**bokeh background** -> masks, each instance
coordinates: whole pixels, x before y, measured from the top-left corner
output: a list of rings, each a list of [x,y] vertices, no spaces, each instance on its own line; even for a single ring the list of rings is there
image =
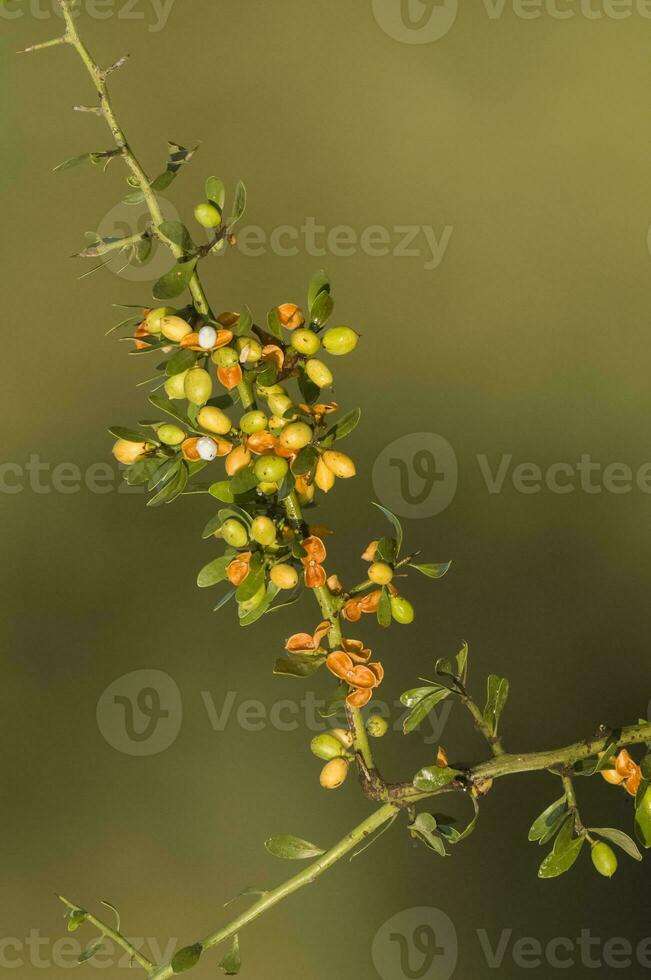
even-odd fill
[[[83,31],[103,63],[129,51],[132,61],[112,82],[116,109],[149,172],[159,172],[167,138],[202,148],[167,195],[188,223],[207,175],[245,179],[251,197],[245,222],[270,232],[281,225],[388,229],[390,252],[310,255],[299,233],[298,255],[231,251],[203,272],[217,309],[251,308],[260,318],[271,304],[303,297],[310,273],[324,265],[334,281],[337,317],[365,335],[356,354],[337,363],[337,401],[364,407],[363,424],[346,445],[359,463],[358,480],[338,484],[318,518],[332,527],[330,567],[360,578],[359,552],[385,528],[369,502],[387,492],[389,476],[372,479],[374,463],[389,443],[414,433],[437,433],[450,443],[458,463],[458,490],[444,511],[405,521],[409,542],[431,560],[455,559],[453,570],[440,584],[413,578],[403,587],[418,609],[414,627],[385,634],[365,620],[364,635],[389,670],[381,696],[390,703],[467,638],[478,698],[490,670],[509,676],[512,692],[502,728],[510,750],[545,749],[648,714],[649,493],[589,491],[520,493],[509,478],[518,463],[623,463],[635,471],[651,460],[648,315],[651,130],[651,22],[638,5],[566,4],[558,8],[487,4],[428,6],[413,0],[411,25],[396,2],[177,0],[164,10],[143,0],[89,8]],[[74,959],[54,890],[94,909],[103,898],[118,906],[129,935],[185,945],[227,919],[221,904],[248,885],[269,887],[294,870],[265,853],[263,840],[285,831],[328,845],[369,812],[352,781],[336,794],[323,793],[302,723],[287,732],[268,719],[274,704],[331,688],[324,675],[308,685],[270,675],[285,636],[317,623],[310,599],[243,632],[229,609],[213,616],[211,596],[194,588],[195,571],[216,552],[198,536],[214,507],[203,496],[147,511],[141,494],[120,492],[117,471],[94,493],[83,483],[89,468],[110,458],[107,425],[151,417],[140,382],[153,372],[105,331],[122,317],[111,303],[149,303],[151,273],[109,270],[77,282],[89,266],[70,258],[127,191],[120,168],[51,173],[65,157],[110,146],[101,120],[69,111],[94,96],[78,60],[65,48],[16,58],[13,52],[60,29],[49,1],[12,3],[1,19],[3,280],[5,336],[3,466],[3,845],[1,970],[20,977],[68,977]],[[537,881],[541,852],[525,840],[532,818],[559,793],[554,777],[536,774],[501,783],[483,806],[479,830],[445,862],[414,843],[398,823],[376,846],[277,908],[242,933],[244,976],[309,980],[451,976],[441,955],[425,973],[414,950],[409,974],[397,964],[394,939],[371,950],[386,921],[406,909],[438,909],[453,923],[439,942],[459,945],[455,978],[490,978],[497,970],[481,945],[504,946],[498,973],[505,978],[594,975],[595,967],[637,979],[650,968],[639,957],[604,960],[604,945],[614,937],[635,945],[649,935],[648,869],[624,858],[614,881],[597,880],[586,854],[567,879]],[[96,705],[109,684],[136,670],[163,671],[180,694],[183,712],[169,748],[147,757],[121,751],[101,734]],[[596,780],[580,783],[581,803],[590,825],[631,827],[632,813],[623,794]],[[376,747],[383,768],[393,778],[406,776],[433,758],[427,730],[406,738],[396,734]],[[546,958],[525,970],[513,949],[522,937],[571,939],[574,966],[563,971]],[[481,759],[484,745],[456,711],[445,722],[441,739],[453,759]],[[428,227],[447,246],[434,268],[423,232],[401,256],[396,226]],[[496,470],[503,457],[513,457],[501,492],[489,493],[477,456]],[[263,721],[243,724],[236,712],[249,698],[259,703]],[[576,941],[584,929],[599,940],[588,966]],[[105,977],[125,974],[111,954],[97,958]],[[197,978],[217,975],[214,953],[196,969]],[[408,469],[420,444],[408,437],[401,452]],[[408,939],[421,914],[408,912],[401,927]]]

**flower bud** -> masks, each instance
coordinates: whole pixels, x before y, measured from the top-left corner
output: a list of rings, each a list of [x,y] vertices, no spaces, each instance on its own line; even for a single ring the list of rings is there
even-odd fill
[[[320,783],[323,788],[330,789],[335,789],[341,786],[347,777],[349,765],[346,759],[342,758],[336,758],[326,763],[321,772],[320,777]]]
[[[611,878],[617,870],[618,866],[618,859],[612,848],[603,842],[598,842],[592,846],[591,856],[593,865],[599,874],[605,877]]]
[[[249,537],[247,530],[243,523],[234,518],[229,518],[221,525],[222,536],[226,543],[235,548],[243,548],[248,543]]]
[[[271,482],[280,484],[288,472],[288,464],[286,460],[281,457],[274,455],[265,455],[257,459],[254,465],[254,471],[256,479],[260,483]]]
[[[322,388],[332,387],[334,382],[333,376],[329,368],[322,362],[316,359],[312,358],[305,363],[305,371],[308,377],[317,387]]]
[[[293,330],[297,328],[302,327],[305,321],[302,313],[297,305],[292,303],[287,303],[280,305],[277,309],[281,323],[286,329]]]
[[[200,409],[197,415],[197,421],[200,427],[211,433],[219,435],[225,435],[232,429],[232,423],[228,416],[218,407],[206,405]]]
[[[279,437],[280,444],[283,448],[292,452],[298,452],[309,444],[312,440],[313,436],[313,432],[309,425],[304,422],[298,421],[285,426],[282,431]]]
[[[291,337],[290,344],[298,353],[310,357],[317,352],[321,345],[321,341],[315,332],[306,328],[301,328],[294,331]]]
[[[186,398],[193,404],[198,405],[203,405],[208,401],[212,394],[213,386],[212,380],[209,373],[203,368],[196,367],[188,370],[185,377],[184,384],[184,390]]]
[[[275,542],[277,535],[276,527],[273,521],[269,517],[263,516],[258,516],[252,521],[251,535],[253,540],[265,547],[269,546]]]
[[[329,353],[336,356],[348,354],[357,346],[359,338],[358,334],[349,327],[345,326],[329,328],[323,336],[323,346]]]
[[[310,747],[313,754],[318,758],[324,761],[327,761],[341,757],[344,751],[343,746],[337,738],[330,734],[326,733],[315,736],[311,741]]]
[[[184,319],[174,315],[162,317],[160,320],[160,331],[165,338],[178,344],[187,334],[192,333],[192,328]]]
[[[222,217],[218,208],[213,204],[209,202],[203,202],[194,207],[194,214],[197,221],[201,226],[207,229],[213,229],[219,227],[222,221]]]
[[[214,346],[217,340],[217,330],[212,326],[206,323],[198,332],[198,346],[205,350],[211,350]]]
[[[375,562],[369,567],[368,574],[370,581],[378,585],[386,585],[393,579],[393,570],[389,564],[385,562]]]
[[[264,412],[258,410],[254,410],[243,415],[239,423],[241,431],[248,435],[256,433],[266,429],[268,420]]]
[[[163,319],[174,315],[176,311],[170,307],[159,307],[149,311],[144,321],[145,327],[149,334],[157,335],[161,333],[162,323]]]
[[[326,450],[323,454],[322,459],[326,466],[333,472],[336,477],[344,479],[350,478],[356,476],[356,470],[354,462],[346,455],[340,452],[332,450]]]
[[[249,465],[251,461],[251,454],[243,446],[239,446],[232,450],[226,459],[225,464],[226,472],[229,477],[233,476],[242,469]]]
[[[117,461],[126,465],[131,465],[143,456],[149,447],[147,443],[143,442],[131,442],[127,440],[118,439],[113,447],[112,452]]]
[[[165,381],[164,389],[169,399],[176,400],[185,399],[185,378],[187,374],[187,370],[178,374],[172,375]]]
[[[207,435],[198,439],[196,448],[201,460],[209,462],[215,459],[219,452],[217,443]]]
[[[371,737],[378,738],[382,737],[387,733],[389,725],[386,719],[379,715],[371,715],[366,722],[366,728],[368,733]]]
[[[406,598],[399,596],[393,596],[390,600],[391,612],[393,618],[397,623],[407,625],[413,622],[415,613],[412,604]]]
[[[156,431],[157,437],[163,444],[171,446],[177,446],[181,444],[186,437],[185,433],[179,426],[172,424],[166,423],[159,426]]]

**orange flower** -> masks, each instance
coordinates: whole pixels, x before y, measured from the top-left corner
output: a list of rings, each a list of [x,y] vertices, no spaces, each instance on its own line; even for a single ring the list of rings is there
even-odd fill
[[[363,596],[355,597],[347,601],[342,608],[342,614],[344,618],[350,622],[357,622],[361,617],[362,613],[367,614],[376,613],[382,592],[382,590],[378,589]],[[397,589],[391,584],[387,587],[390,595],[397,595]]]
[[[377,548],[379,542],[376,540],[371,542],[364,551],[361,556],[362,559],[368,562],[373,562],[375,558],[375,555]]]
[[[284,353],[280,347],[276,345],[270,344],[262,347],[262,360],[267,361],[273,361],[279,372],[282,368],[284,363],[285,357]]]
[[[150,347],[150,344],[138,338],[151,336],[145,326],[143,321],[138,327],[134,334],[135,346],[136,350],[144,349]]]
[[[233,585],[238,586],[245,580],[249,573],[252,554],[251,552],[243,552],[235,557],[228,566],[227,571],[227,576],[229,580]]]
[[[217,376],[222,385],[229,391],[238,386],[241,382],[243,376],[241,367],[239,363],[228,367],[218,367],[217,372]]]
[[[286,303],[281,305],[277,308],[280,320],[284,327],[291,330],[301,327],[305,321],[304,317],[298,306],[292,303]]]
[[[315,536],[310,536],[301,541],[307,555],[301,559],[304,569],[305,583],[308,588],[315,588],[324,586],[326,582],[326,573],[322,563],[326,560],[327,553],[323,541],[319,538]]]
[[[308,482],[307,478],[304,474],[295,478],[295,488],[300,497],[305,499],[309,503],[314,497],[315,492],[313,484]]]
[[[331,629],[331,623],[326,620],[318,625],[312,637],[306,633],[301,633],[295,634],[287,640],[285,648],[288,652],[295,654],[311,654],[315,653],[320,649],[322,640]]]
[[[361,708],[371,700],[373,691],[381,682],[384,676],[384,672],[381,663],[369,663],[365,665],[354,661],[354,656],[344,651],[335,651],[328,656],[326,660],[327,667],[335,676],[349,684],[354,690],[347,695],[346,702],[350,707]]]
[[[437,757],[436,766],[442,768],[449,768],[449,763],[446,751],[442,746],[439,746]]]
[[[233,333],[229,330],[223,329],[216,331],[217,336],[216,340],[212,347],[208,348],[204,348],[199,345],[199,336],[198,332],[194,332],[187,334],[181,339],[180,344],[181,348],[187,348],[196,351],[216,350],[229,344],[233,338]]]
[[[277,441],[275,436],[267,430],[262,430],[249,436],[247,440],[247,448],[253,453],[257,455],[268,454],[274,454],[276,451]]]
[[[623,785],[627,792],[632,796],[636,796],[642,780],[642,774],[640,768],[626,749],[622,749],[616,758],[614,757],[610,760],[614,765],[614,769],[606,769],[601,771],[601,775],[605,780],[613,785]]]
[[[303,413],[312,416],[319,426],[323,422],[324,416],[338,410],[338,404],[333,402],[328,404],[317,404],[310,406],[302,403],[299,407]]]
[[[344,605],[341,612],[343,618],[350,622],[357,622],[361,619],[362,611],[360,603],[361,599],[355,598],[347,601]]]

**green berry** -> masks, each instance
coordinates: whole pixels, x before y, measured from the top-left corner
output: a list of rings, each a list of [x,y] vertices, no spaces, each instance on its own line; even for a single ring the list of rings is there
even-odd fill
[[[344,749],[341,743],[337,738],[330,734],[326,733],[315,736],[312,740],[310,747],[313,754],[318,758],[325,761],[340,757],[344,754]]]
[[[366,727],[368,734],[372,737],[378,738],[382,737],[387,733],[389,725],[386,719],[379,715],[371,715],[366,722]]]
[[[197,205],[194,210],[194,214],[197,221],[204,228],[210,229],[219,227],[222,221],[222,217],[218,208],[209,202],[204,202]]]
[[[234,518],[228,518],[223,524],[221,528],[222,536],[226,543],[236,548],[243,548],[248,542],[249,538],[247,529],[241,522]]]
[[[344,326],[330,328],[326,331],[323,337],[323,346],[329,353],[336,356],[348,354],[357,346],[359,338],[358,334],[349,327]]]
[[[210,374],[205,369],[196,367],[188,370],[185,376],[184,385],[185,396],[191,404],[203,406],[212,396],[213,385]]]
[[[188,372],[186,371],[171,376],[165,381],[164,389],[169,399],[176,400],[185,399],[185,379]]]
[[[173,316],[176,312],[175,308],[168,307],[160,307],[152,310],[148,313],[145,319],[145,326],[150,334],[160,334],[162,327],[162,321],[164,317]]]
[[[266,455],[258,458],[254,465],[254,473],[258,483],[265,483],[269,482],[278,484],[282,482],[288,471],[288,464],[286,460],[275,455]]]
[[[317,387],[322,388],[332,387],[334,380],[332,373],[324,363],[316,359],[312,358],[306,362],[305,371],[308,377]]]
[[[181,444],[186,437],[185,433],[180,427],[173,424],[166,423],[158,427],[157,432],[157,437],[163,444],[171,446],[177,446]]]
[[[277,535],[276,527],[273,521],[269,518],[265,516],[259,516],[254,519],[252,523],[251,534],[253,540],[265,547],[269,546],[275,542]]]
[[[282,447],[287,450],[293,452],[298,452],[309,444],[312,440],[313,436],[313,432],[309,425],[304,422],[298,421],[285,426],[282,430],[279,440]]]
[[[410,602],[403,597],[395,596],[390,599],[392,617],[397,623],[406,625],[412,623],[415,615],[414,608]]]
[[[602,842],[600,842],[593,845],[591,855],[593,864],[598,873],[604,877],[611,878],[617,870],[618,866],[618,859],[611,847]]]
[[[240,428],[245,434],[249,435],[264,430],[267,426],[268,422],[267,417],[264,412],[258,410],[254,410],[243,415],[240,421]]]
[[[299,353],[309,357],[313,356],[321,346],[321,342],[316,333],[309,329],[305,328],[300,328],[292,332],[290,342],[291,346]]]
[[[218,367],[227,368],[231,367],[237,364],[239,359],[239,355],[235,349],[231,347],[223,347],[213,352],[211,356],[212,360]]]

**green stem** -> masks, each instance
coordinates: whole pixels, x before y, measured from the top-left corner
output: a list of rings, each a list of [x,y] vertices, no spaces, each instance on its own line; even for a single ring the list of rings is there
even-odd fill
[[[118,932],[90,913],[71,902],[63,896],[59,895],[58,899],[72,911],[84,911],[86,921],[95,926],[102,934],[115,943],[128,953],[132,959],[140,965],[150,976],[154,974],[157,968],[150,960],[141,953],[124,937]]]
[[[398,807],[392,804],[386,804],[377,810],[350,832],[332,848],[306,868],[273,890],[266,893],[248,909],[228,924],[205,938],[200,944],[205,950],[220,944],[232,937],[247,925],[288,896],[314,881],[322,874],[396,816],[399,811]],[[152,976],[154,980],[165,980],[174,974],[170,965],[159,968]]]
[[[503,755],[504,751],[500,738],[493,734],[489,725],[486,721],[479,707],[476,703],[470,696],[462,685],[458,684],[461,700],[472,716],[475,722],[475,726],[484,737],[488,743],[495,757]]]
[[[85,66],[92,80],[99,99],[99,110],[106,122],[125,162],[143,195],[153,222],[156,234],[168,247],[177,259],[183,258],[185,254],[183,249],[165,236],[160,229],[164,219],[156,194],[147,175],[132,150],[113,110],[106,80],[106,73],[97,64],[79,35],[69,0],[58,0],[66,25],[66,41],[74,47]],[[197,312],[207,316],[211,313],[209,304],[198,274],[196,271],[190,280],[189,287]]]

